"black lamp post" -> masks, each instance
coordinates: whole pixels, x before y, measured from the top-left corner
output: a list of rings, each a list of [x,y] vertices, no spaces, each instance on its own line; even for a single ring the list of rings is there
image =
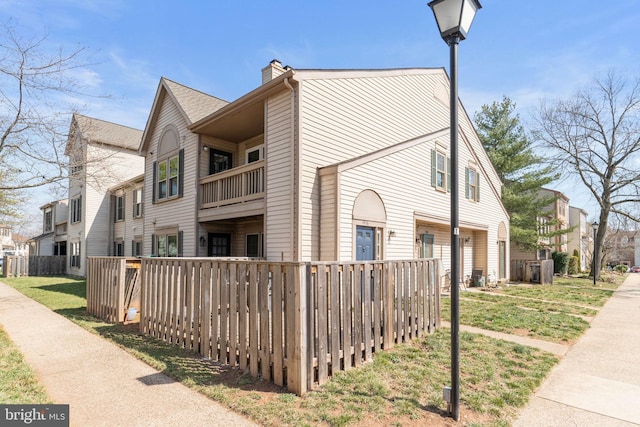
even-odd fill
[[[592,272],[593,276],[593,285],[596,286],[596,280],[597,276],[596,267],[596,259],[597,255],[596,250],[597,246],[596,245],[597,232],[599,224],[597,222],[593,222],[595,223],[592,223],[593,235],[593,240],[594,244],[593,251]]]
[[[450,48],[450,138],[451,174],[451,299],[451,387],[448,401],[451,415],[455,420],[459,420],[459,286],[460,278],[459,207],[458,160],[458,98],[457,75],[457,48],[460,41],[465,39],[477,11],[481,6],[478,0],[434,0],[428,4],[435,16],[441,36]]]

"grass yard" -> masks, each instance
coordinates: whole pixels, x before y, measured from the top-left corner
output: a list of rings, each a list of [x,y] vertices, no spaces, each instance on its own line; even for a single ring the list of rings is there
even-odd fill
[[[610,297],[626,276],[613,274],[604,282],[599,282],[595,288],[591,278],[561,278],[555,277],[553,285],[514,285],[490,292],[460,292],[460,324],[506,333],[515,334],[562,344],[572,344],[589,328],[589,323],[582,316],[594,317],[599,309]],[[442,298],[442,315],[444,320],[450,320],[450,298]]]
[[[449,330],[445,329],[409,344],[398,345],[392,350],[376,354],[373,362],[337,375],[319,390],[298,397],[270,383],[255,379],[235,368],[214,364],[180,348],[137,333],[136,327],[104,323],[85,313],[85,281],[66,278],[2,279],[8,284],[93,332],[115,343],[157,369],[263,425],[274,426],[398,426],[458,425],[446,416],[446,404],[442,399],[442,387],[450,384],[450,345]],[[460,420],[470,426],[508,426],[558,359],[549,353],[528,347],[475,334],[461,333],[460,343],[461,389]],[[521,333],[555,342],[572,342],[585,331],[589,324],[575,315],[589,315],[605,302],[607,297],[602,288],[589,288],[583,279],[565,283],[557,279],[551,289],[537,286],[513,292],[519,287],[510,287],[501,292],[515,297],[490,294],[486,297],[466,297],[472,293],[461,293],[461,324],[481,323],[480,327],[512,333]],[[448,299],[444,299],[442,313],[449,316]]]
[[[10,339],[2,327],[0,327],[0,403],[5,404],[43,404],[51,402],[40,382],[29,366],[24,360],[22,355],[19,350]]]

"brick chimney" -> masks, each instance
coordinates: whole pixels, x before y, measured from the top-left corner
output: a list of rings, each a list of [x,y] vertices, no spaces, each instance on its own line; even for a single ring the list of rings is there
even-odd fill
[[[262,69],[262,85],[272,80],[286,71],[283,67],[280,61],[274,58],[267,66]]]

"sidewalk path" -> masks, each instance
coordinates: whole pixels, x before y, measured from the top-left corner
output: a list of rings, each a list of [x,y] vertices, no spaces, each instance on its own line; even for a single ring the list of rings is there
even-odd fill
[[[558,427],[573,426],[588,427],[592,426],[603,427],[640,426],[640,274],[632,273],[601,309],[586,332],[552,371],[514,423],[514,427]]]
[[[26,361],[34,369],[54,403],[70,404],[70,425],[81,427],[106,426],[254,426],[252,422],[155,370],[104,339],[87,331],[6,285],[0,282],[0,323],[23,354]]]

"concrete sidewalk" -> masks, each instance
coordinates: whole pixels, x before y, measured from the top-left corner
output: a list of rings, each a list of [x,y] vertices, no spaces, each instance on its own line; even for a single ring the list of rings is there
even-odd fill
[[[595,426],[602,427],[640,426],[640,274],[632,272],[594,319],[587,331],[552,371],[513,425],[517,427],[534,427]]]
[[[104,339],[89,332],[4,284],[0,282],[0,323],[23,354],[25,359],[37,374],[54,403],[70,404],[70,425],[86,427],[101,426],[254,426],[252,422],[155,370]]]

